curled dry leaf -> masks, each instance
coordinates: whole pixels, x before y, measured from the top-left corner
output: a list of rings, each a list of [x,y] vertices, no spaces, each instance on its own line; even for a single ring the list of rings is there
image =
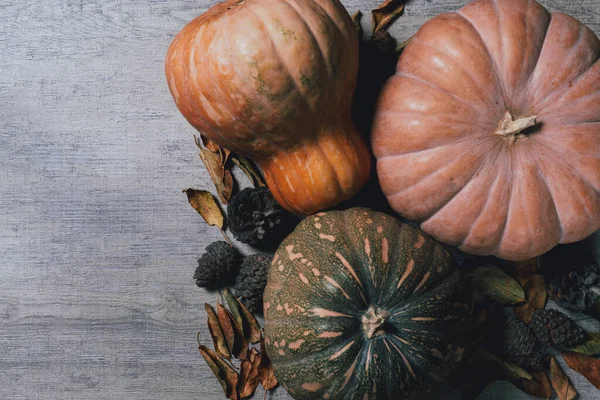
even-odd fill
[[[543,275],[534,275],[527,280],[524,288],[526,303],[519,305],[514,308],[514,312],[520,320],[527,324],[531,322],[532,316],[535,310],[544,308],[547,300],[547,290],[545,281]]]
[[[228,204],[231,198],[233,189],[233,178],[231,173],[227,167],[226,169],[226,163],[230,153],[229,151],[220,147],[215,143],[202,136],[200,140],[195,136],[195,140],[196,144],[200,151],[199,155],[214,184],[220,199],[224,204]],[[201,147],[203,143],[207,147],[205,148]]]
[[[584,354],[572,353],[562,354],[568,366],[572,369],[583,375],[591,383],[597,388],[600,389],[600,360]]]
[[[401,15],[403,11],[405,6],[406,0],[386,0],[376,8],[377,9],[372,10],[373,22],[373,34],[386,29],[390,27],[393,22]]]
[[[572,352],[588,355],[596,355],[600,354],[600,332],[588,333],[587,336],[586,341],[582,344],[573,348],[569,349]]]
[[[203,135],[200,135],[200,139],[203,146],[207,148],[209,150],[215,153],[219,153],[221,149],[221,147],[213,141]],[[197,138],[195,138],[196,143],[198,147],[201,147],[199,143]]]
[[[259,377],[258,370],[261,360],[261,354],[254,348],[252,348],[250,353],[248,359],[243,361],[240,367],[240,377],[237,388],[239,394],[241,398],[249,397],[254,393],[259,383]]]
[[[474,291],[484,297],[505,305],[513,305],[521,303],[525,301],[525,294],[520,284],[497,267],[492,265],[485,265],[476,269],[469,274],[469,278]]]
[[[558,396],[559,400],[573,400],[577,396],[577,392],[560,366],[554,357],[551,360],[550,368],[551,378],[551,383],[554,389]]]
[[[212,152],[206,149],[200,149],[200,157],[209,173],[221,200],[225,204],[227,204],[231,198],[233,187],[233,179],[230,171],[225,169],[218,154]]]
[[[233,345],[231,349],[232,354],[239,360],[243,360],[247,359],[249,350],[249,344],[243,331],[242,325],[240,325],[234,315],[227,309],[223,307],[223,312],[229,320],[229,325],[232,329],[234,334]]]
[[[235,341],[235,331],[232,325],[232,323],[230,318],[228,312],[222,304],[217,304],[217,317],[223,333],[226,342],[229,349],[234,349]]]
[[[217,352],[228,360],[231,356],[230,350],[232,347],[228,345],[227,339],[219,319],[213,308],[209,303],[205,303],[205,309],[207,313],[208,317],[208,323],[209,331],[213,340],[214,347]]]
[[[240,399],[236,390],[239,377],[235,369],[214,351],[204,346],[200,345],[199,348],[200,353],[215,375],[223,389],[225,394],[228,399],[236,400]]]
[[[521,390],[526,393],[539,398],[545,399],[549,399],[553,395],[554,391],[551,384],[547,374],[544,372],[536,371],[531,374],[533,378],[532,380],[520,379],[511,382]]]
[[[223,214],[211,193],[207,191],[187,188],[182,191],[186,194],[191,205],[203,218],[210,226],[216,226],[221,229],[223,228],[224,220]]]
[[[255,317],[239,299],[235,299],[237,300],[241,310],[244,323],[244,328],[248,341],[253,344],[257,343],[261,340],[262,336],[262,332],[259,324]]]
[[[272,365],[265,348],[264,337],[260,341],[260,346],[261,360],[258,369],[259,380],[261,385],[267,391],[272,389],[278,385],[278,381],[274,375],[274,373]]]
[[[240,168],[254,186],[257,187],[266,186],[262,176],[258,170],[253,162],[249,159],[243,156],[237,154],[233,154],[231,158],[234,164]]]

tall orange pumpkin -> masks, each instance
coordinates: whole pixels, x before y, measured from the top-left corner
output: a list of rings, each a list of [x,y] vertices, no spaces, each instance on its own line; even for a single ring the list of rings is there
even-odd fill
[[[422,229],[439,240],[459,247],[467,252],[516,260],[537,256],[558,244],[582,240],[600,227],[600,40],[590,29],[568,15],[549,12],[534,0],[478,0],[453,13],[440,15],[424,25],[401,56],[396,73],[386,85],[377,109],[372,139],[379,179],[391,206],[402,215],[421,222]]]
[[[179,109],[188,121],[204,135],[224,147],[248,156],[258,163],[275,198],[284,207],[294,212],[308,214],[334,205],[353,196],[368,179],[371,163],[370,151],[353,126],[350,115],[350,107],[356,84],[358,65],[358,45],[356,31],[347,12],[337,0],[242,0],[220,3],[192,21],[178,34],[169,48],[166,60],[166,75],[171,92]]]

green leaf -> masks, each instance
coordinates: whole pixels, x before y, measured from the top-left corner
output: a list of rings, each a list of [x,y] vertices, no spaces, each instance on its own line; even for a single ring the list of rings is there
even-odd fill
[[[595,332],[587,334],[587,340],[582,344],[573,348],[569,349],[569,351],[582,354],[589,355],[595,355],[600,354],[600,332]]]
[[[513,380],[518,379],[532,380],[532,375],[524,369],[515,364],[502,359],[494,354],[483,348],[478,348],[475,354],[474,358],[491,362],[503,373],[505,374],[508,379]]]
[[[222,292],[222,293],[235,319],[242,328],[247,341],[251,343],[258,343],[263,335],[257,320],[253,315],[231,292],[227,287]]]
[[[485,265],[476,269],[469,274],[470,281],[474,291],[487,299],[492,300],[505,305],[513,305],[521,303],[525,301],[525,294],[523,289],[516,280],[510,277],[499,268],[492,265]]]

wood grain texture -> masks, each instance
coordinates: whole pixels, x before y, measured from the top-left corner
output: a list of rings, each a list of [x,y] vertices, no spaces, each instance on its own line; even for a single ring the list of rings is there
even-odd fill
[[[202,303],[214,301],[214,295],[196,288],[191,278],[199,255],[207,244],[220,238],[218,231],[203,224],[180,190],[188,186],[213,190],[207,174],[203,172],[192,140],[193,130],[178,113],[169,94],[163,72],[163,59],[171,39],[185,23],[208,8],[209,0],[44,0],[0,0],[0,348],[0,399],[221,399],[223,393],[196,351],[195,336],[199,329],[204,340],[208,339]],[[431,16],[463,6],[467,0],[413,0],[391,31],[400,41],[409,37]],[[551,9],[573,14],[600,34],[600,2],[596,0],[542,0]],[[496,384],[482,396],[486,399],[522,399],[527,398],[509,385]],[[595,398],[597,392],[577,374],[570,377],[585,399]],[[379,0],[344,0],[349,11],[373,9]],[[280,389],[272,398],[290,398]]]

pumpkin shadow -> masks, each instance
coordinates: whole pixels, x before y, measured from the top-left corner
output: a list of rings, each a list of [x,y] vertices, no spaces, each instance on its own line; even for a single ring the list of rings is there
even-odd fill
[[[396,40],[386,32],[381,32],[367,40],[361,42],[359,46],[359,68],[356,89],[352,109],[352,116],[356,127],[361,134],[370,142],[370,135],[376,107],[382,88],[390,77],[394,75],[399,56],[395,50],[397,45]]]

